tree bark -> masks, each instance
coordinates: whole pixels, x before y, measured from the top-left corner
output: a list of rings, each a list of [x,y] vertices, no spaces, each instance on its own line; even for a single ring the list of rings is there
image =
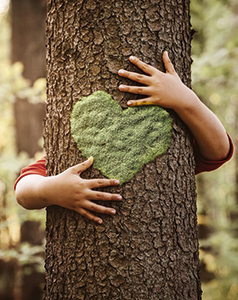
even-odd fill
[[[118,210],[115,216],[105,216],[103,225],[97,225],[74,212],[55,206],[47,209],[46,284],[46,299],[151,299],[201,299],[199,269],[194,162],[191,139],[185,125],[171,112],[174,118],[172,143],[167,153],[148,164],[129,181],[121,187],[104,188],[104,190],[121,193],[123,197],[123,202],[111,204]],[[125,109],[127,100],[136,97],[118,91],[119,84],[128,82],[118,76],[117,71],[121,68],[136,70],[128,61],[129,55],[134,55],[163,71],[162,52],[167,49],[177,71],[184,83],[190,86],[191,78],[190,44],[192,36],[190,28],[189,0],[175,0],[165,1],[117,1],[77,1],[49,0],[47,22],[47,83],[48,87],[47,112],[45,127],[45,146],[47,154],[47,175],[55,175],[84,160],[70,134],[70,115],[73,106],[82,96],[86,96],[97,90],[107,91]],[[91,168],[84,173],[86,178],[102,177],[101,172]]]

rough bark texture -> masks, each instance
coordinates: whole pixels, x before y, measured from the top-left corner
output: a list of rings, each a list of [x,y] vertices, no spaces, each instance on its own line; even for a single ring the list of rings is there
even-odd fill
[[[59,207],[49,207],[47,215],[46,278],[46,299],[142,299],[201,299],[199,268],[195,185],[193,152],[190,138],[185,126],[174,116],[173,139],[167,154],[146,165],[135,177],[120,188],[112,187],[104,190],[117,191],[123,195],[123,202],[111,204],[118,210],[114,217],[104,216],[104,223],[99,225],[87,220],[76,213]],[[48,5],[47,30],[47,50],[48,86],[47,113],[45,128],[45,146],[47,153],[47,163],[48,175],[54,175],[83,160],[70,134],[70,115],[73,105],[82,96],[86,96],[97,90],[102,90],[108,93],[125,108],[126,100],[136,98],[118,91],[119,84],[127,82],[116,74],[119,68],[135,69],[128,62],[128,56],[135,55],[163,71],[162,52],[167,49],[176,69],[184,82],[190,87],[190,48],[191,36],[188,0],[152,1],[147,0],[129,1],[85,1],[49,0]],[[86,178],[102,177],[98,170],[91,169],[85,172]]]
[[[24,67],[23,76],[31,81],[32,83],[39,78],[46,77],[45,58],[45,30],[46,8],[46,0],[12,0],[11,3],[12,29],[12,40],[11,59],[13,63],[18,61],[22,62]],[[31,158],[38,151],[42,151],[42,147],[37,143],[43,134],[43,121],[45,114],[45,103],[31,104],[25,99],[17,99],[14,105],[15,124],[16,136],[16,146],[18,152],[24,151],[28,153]]]

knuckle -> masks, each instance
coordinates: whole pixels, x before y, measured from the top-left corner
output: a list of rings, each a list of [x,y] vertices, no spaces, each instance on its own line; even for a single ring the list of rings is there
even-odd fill
[[[87,212],[83,210],[82,212],[80,209],[79,213],[84,217],[88,217],[88,216]]]
[[[96,197],[99,199],[102,199],[103,197],[103,193],[98,193],[100,192],[96,193]]]
[[[104,184],[104,180],[102,179],[100,179],[97,181],[98,185],[103,185]]]
[[[103,206],[99,208],[101,209],[98,210],[98,213],[103,214],[105,214],[107,210],[106,207]]]
[[[82,168],[83,167],[86,167],[88,165],[86,164],[88,163],[85,162],[81,163]]]
[[[82,194],[82,193],[86,188],[86,187],[85,183],[81,182],[78,182],[77,186],[76,193],[78,196]]]
[[[95,211],[96,210],[96,206],[93,204],[92,204],[87,208],[91,211]]]
[[[142,93],[143,91],[143,89],[141,88],[137,88],[137,93]]]
[[[149,66],[147,64],[143,63],[142,62],[141,69],[144,70],[148,70]]]
[[[155,82],[156,90],[159,90],[161,89],[162,85],[161,80],[156,80]],[[158,92],[160,91],[156,91]]]
[[[139,75],[136,75],[136,80],[139,81],[143,79],[143,76],[141,74],[137,74]]]

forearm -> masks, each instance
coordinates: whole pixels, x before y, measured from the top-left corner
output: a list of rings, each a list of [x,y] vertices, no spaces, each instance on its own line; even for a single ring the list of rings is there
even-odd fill
[[[149,97],[143,99],[128,101],[128,106],[143,105],[158,105],[162,107],[172,109],[175,111],[188,127],[194,138],[201,154],[206,160],[220,161],[226,159],[230,150],[230,143],[224,127],[219,120],[199,99],[193,91],[184,85],[175,71],[173,66],[168,56],[167,52],[164,52],[163,57],[166,73],[164,73],[151,66],[144,63],[135,57],[130,57],[130,61],[150,76],[148,76],[126,71],[127,70],[119,70],[118,75],[125,77],[145,85],[146,86],[130,86],[120,85],[119,88],[122,91],[137,94],[147,95]]]
[[[100,224],[103,222],[101,218],[94,215],[93,212],[114,215],[117,211],[113,208],[98,204],[91,200],[110,201],[122,201],[122,195],[98,191],[96,189],[108,186],[119,186],[119,180],[113,179],[84,179],[79,175],[91,166],[93,162],[93,158],[91,157],[82,163],[72,167],[57,175],[47,177],[39,175],[28,175],[22,178],[17,182],[16,189],[16,199],[20,205],[27,209],[40,209],[52,205],[56,205],[73,210],[85,217]]]
[[[41,209],[52,204],[42,196],[42,187],[45,182],[45,180],[50,179],[39,175],[28,175],[24,177],[17,183],[17,184],[15,193],[17,201],[21,206],[25,208],[30,210],[33,209]]]
[[[212,111],[201,102],[195,93],[194,94],[189,88],[185,94],[184,92],[183,106],[179,106],[174,109],[179,116],[184,122],[188,127],[192,134],[199,148],[201,154],[205,159],[210,160],[224,160],[227,156],[230,149],[230,145],[228,137],[226,132],[222,124]]]

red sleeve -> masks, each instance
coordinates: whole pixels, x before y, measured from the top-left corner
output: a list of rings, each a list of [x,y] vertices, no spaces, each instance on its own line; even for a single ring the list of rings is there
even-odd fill
[[[196,175],[202,172],[210,171],[214,170],[218,168],[226,162],[230,160],[232,156],[234,151],[234,147],[231,139],[229,135],[228,136],[228,137],[230,141],[230,151],[226,159],[221,161],[212,161],[204,159],[199,151],[195,139],[193,142],[195,157],[195,164],[196,162],[195,173]],[[28,175],[34,174],[44,176],[46,177],[46,165],[45,167],[46,159],[46,155],[44,155],[41,159],[34,163],[22,169],[20,176],[19,176],[14,185],[15,190],[16,186],[20,179]]]
[[[14,185],[14,189],[16,189],[16,186],[19,181],[24,177],[28,175],[33,175],[31,174],[40,175],[46,177],[46,165],[45,167],[46,159],[46,155],[44,155],[41,159],[34,163],[22,169],[21,172],[20,176],[17,179]]]
[[[216,161],[206,160],[206,159],[202,157],[201,153],[200,153],[197,145],[195,139],[193,142],[195,158],[196,167],[195,168],[195,173],[196,175],[202,172],[207,172],[212,171],[218,168],[231,159],[232,156],[234,151],[234,147],[231,139],[229,135],[228,136],[230,143],[230,150],[228,155],[226,159],[220,161]]]

